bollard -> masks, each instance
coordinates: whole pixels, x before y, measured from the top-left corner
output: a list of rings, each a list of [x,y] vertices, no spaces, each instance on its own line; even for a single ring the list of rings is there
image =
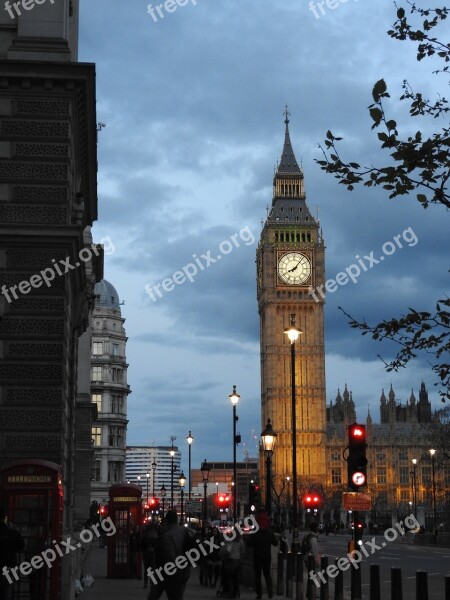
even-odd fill
[[[445,600],[450,600],[450,575],[446,575],[445,578]]]
[[[352,562],[350,567],[351,577],[351,600],[362,600],[361,572],[359,564],[355,564]]]
[[[285,552],[278,552],[277,573],[277,595],[284,595],[284,564]]]
[[[329,600],[329,594],[328,575],[327,571],[328,565],[328,556],[325,555],[321,557],[321,564],[320,568],[324,578],[325,582],[321,584],[320,591],[320,600]]]
[[[422,600],[428,600],[428,591],[427,572],[419,570],[416,573],[416,598]]]
[[[402,587],[401,572],[401,568],[397,567],[391,567],[391,600],[403,600]]]
[[[307,571],[308,575],[307,584],[307,600],[315,600],[317,587],[313,580],[310,576],[310,572],[315,572],[315,557],[309,553],[307,556]]]
[[[303,560],[303,556],[301,553],[297,553],[296,556],[296,600],[304,600],[304,581]]]
[[[293,581],[294,569],[293,556],[292,552],[287,552],[286,579],[286,592],[285,594],[287,598],[293,598]]]
[[[342,600],[344,599],[343,588],[344,590],[344,585],[343,571],[337,566],[338,560],[338,558],[335,559],[335,564],[338,569],[338,571],[334,581],[335,581],[335,596],[334,600]]]
[[[370,600],[381,600],[381,592],[380,571],[380,566],[376,564],[370,564]]]

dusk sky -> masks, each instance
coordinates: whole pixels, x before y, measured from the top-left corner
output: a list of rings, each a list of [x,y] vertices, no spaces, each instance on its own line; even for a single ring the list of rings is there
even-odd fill
[[[394,386],[397,400],[405,401],[424,379],[434,408],[441,408],[432,371],[424,356],[399,373],[386,373],[377,353],[391,359],[393,349],[364,337],[350,327],[338,307],[374,323],[384,317],[399,316],[411,306],[428,311],[448,290],[449,235],[446,210],[437,206],[424,210],[411,196],[390,200],[384,190],[361,187],[350,193],[315,163],[328,128],[345,139],[340,146],[344,157],[364,165],[384,164],[367,109],[373,84],[383,76],[392,95],[386,109],[404,137],[419,128],[442,127],[440,120],[410,123],[407,104],[398,102],[404,78],[434,100],[438,92],[449,94],[446,79],[431,73],[438,67],[435,60],[416,61],[415,45],[390,39],[386,33],[396,18],[392,0],[329,2],[335,9],[311,10],[306,0],[190,0],[172,12],[148,14],[146,0],[82,0],[79,60],[97,64],[97,120],[107,125],[99,134],[99,218],[93,230],[95,242],[109,235],[116,252],[105,257],[105,276],[118,290],[127,334],[128,382],[132,389],[128,404],[127,445],[167,445],[175,434],[186,465],[188,430],[193,430],[193,467],[203,460],[232,460],[232,410],[228,397],[234,383],[241,396],[238,427],[244,443],[238,449],[238,459],[244,459],[244,449],[255,458],[261,426],[260,399],[259,326],[256,298],[255,252],[267,206],[271,204],[273,171],[284,141],[283,107],[289,104],[291,139],[298,161],[303,163],[307,201],[312,214],[319,214],[326,246],[326,275],[331,278],[365,255],[382,256],[382,245],[405,232],[401,247],[356,280],[327,295],[325,340],[328,403],[346,382],[353,393],[359,419],[365,419],[369,405],[373,419],[378,422],[380,389]],[[154,299],[146,292],[196,259],[204,266],[191,279]],[[203,255],[217,256],[219,249],[227,249],[221,260],[207,266]]]

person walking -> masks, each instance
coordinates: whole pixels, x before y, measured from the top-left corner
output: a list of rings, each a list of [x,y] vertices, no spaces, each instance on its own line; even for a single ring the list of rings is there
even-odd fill
[[[262,589],[261,574],[263,574],[265,579],[268,597],[273,598],[273,584],[270,570],[271,568],[271,548],[278,545],[278,541],[274,533],[270,527],[270,521],[269,516],[266,511],[261,511],[256,518],[259,528],[256,532],[249,536],[249,546],[253,548],[253,568],[254,572],[256,597],[259,600],[262,596]]]
[[[25,542],[20,533],[7,523],[6,514],[4,509],[0,506],[0,600],[11,600],[12,596],[14,579],[11,575],[10,568],[16,566],[16,553],[23,550],[25,546]]]
[[[147,588],[148,580],[148,568],[155,568],[155,545],[158,536],[156,526],[152,521],[146,527],[143,532],[141,539],[140,547],[142,555],[144,574],[143,573],[144,583],[144,588]]]
[[[168,575],[166,570],[160,580],[156,579],[155,573],[163,570],[157,568],[154,573],[149,568],[149,576],[152,582],[148,596],[148,600],[159,600],[165,590],[168,600],[183,600],[185,588],[190,575],[190,566],[185,566],[179,569],[176,565],[177,558],[196,546],[193,535],[192,538],[188,529],[182,526],[178,525],[178,517],[176,511],[170,510],[166,512],[165,521],[165,529],[159,537],[156,543],[155,550],[155,557],[159,567],[163,567],[169,563],[173,563],[175,569],[172,575]]]
[[[226,543],[222,548],[219,554],[223,556],[222,573],[222,577],[223,591],[228,598],[239,598],[241,564],[245,554],[245,546],[239,529],[234,527],[231,533],[224,535]]]

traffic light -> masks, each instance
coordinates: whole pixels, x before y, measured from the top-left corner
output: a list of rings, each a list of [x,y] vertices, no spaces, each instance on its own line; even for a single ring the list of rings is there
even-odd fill
[[[360,545],[362,544],[362,539],[364,527],[363,521],[355,520],[354,525],[354,538],[356,543]]]
[[[348,469],[348,486],[352,491],[357,491],[367,483],[367,478],[366,437],[365,426],[355,423],[349,426],[348,431],[349,442],[348,449],[347,465]]]
[[[250,511],[253,512],[257,512],[255,511],[259,508],[260,500],[260,492],[259,485],[254,483],[250,483],[249,486],[249,503]]]
[[[304,507],[307,512],[311,512],[312,511],[317,512],[321,504],[321,497],[318,493],[314,492],[308,492],[303,498],[303,503]]]
[[[217,503],[220,512],[228,512],[229,510],[230,505],[231,497],[229,494],[225,493],[219,493],[221,494],[217,494]]]
[[[156,512],[158,509],[159,511],[159,503],[160,505],[159,499],[153,497],[149,499],[149,501],[148,505],[151,512]]]

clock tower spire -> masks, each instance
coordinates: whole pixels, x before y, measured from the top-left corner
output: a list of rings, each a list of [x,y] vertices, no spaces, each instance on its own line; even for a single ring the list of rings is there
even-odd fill
[[[261,422],[263,427],[269,417],[277,434],[277,448],[273,456],[273,478],[275,489],[281,489],[283,477],[292,476],[292,400],[290,343],[283,331],[290,326],[291,314],[295,315],[296,323],[302,334],[296,344],[295,381],[296,415],[296,456],[298,479],[298,490],[325,481],[325,441],[326,417],[324,326],[324,299],[310,292],[325,282],[324,263],[324,245],[318,221],[312,216],[306,203],[303,170],[297,162],[290,138],[289,123],[290,114],[287,105],[284,112],[285,132],[283,152],[273,179],[273,196],[271,209],[264,224],[257,252],[257,293],[261,335]]]

